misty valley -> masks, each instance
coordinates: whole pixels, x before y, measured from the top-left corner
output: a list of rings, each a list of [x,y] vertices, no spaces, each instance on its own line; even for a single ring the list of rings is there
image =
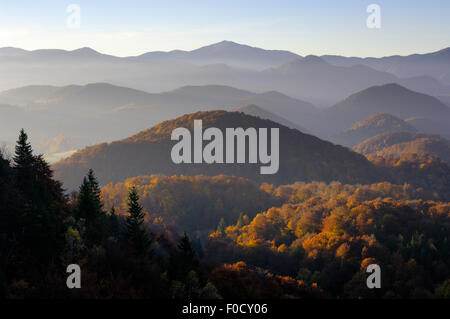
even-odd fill
[[[450,298],[450,48],[428,53],[370,58],[360,58],[335,55],[299,55],[289,51],[261,49],[227,40],[189,51],[151,51],[141,55],[122,57],[104,54],[89,48],[71,50],[0,48],[0,297],[11,299],[34,298],[101,299],[303,299]],[[266,304],[230,304],[231,309],[185,303],[185,313],[213,315],[222,311],[237,312],[261,310]]]

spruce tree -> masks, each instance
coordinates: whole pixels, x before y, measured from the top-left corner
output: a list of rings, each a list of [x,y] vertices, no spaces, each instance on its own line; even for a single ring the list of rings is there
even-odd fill
[[[21,130],[15,148],[15,153],[13,157],[14,167],[16,171],[17,181],[19,188],[24,192],[29,194],[32,191],[34,178],[33,173],[33,165],[34,159],[32,147],[28,141],[28,136],[22,128]]]
[[[86,177],[85,176],[79,190],[77,210],[78,217],[83,218],[90,221],[94,221],[104,215],[103,208],[103,203],[101,199],[101,193],[98,181],[97,180],[92,169],[90,169]]]
[[[23,129],[21,129],[18,140],[17,140],[15,148],[15,153],[13,158],[16,168],[20,169],[25,168],[30,168],[33,162],[33,151],[31,146],[28,140],[28,136]]]
[[[180,252],[180,257],[181,261],[182,269],[187,272],[191,270],[195,269],[198,264],[197,256],[195,250],[193,249],[191,241],[186,232],[184,232],[183,236],[180,241],[178,245],[178,248]]]
[[[115,206],[113,205],[110,210],[108,220],[109,218],[109,229],[110,235],[117,238],[120,234],[120,225],[118,216],[116,212]]]
[[[37,156],[33,156],[33,150],[28,140],[28,136],[22,128],[16,144],[15,153],[13,158],[17,189],[23,201],[24,206],[20,213],[22,231],[21,234],[22,254],[34,258],[34,261],[43,267],[53,259],[54,260],[63,247],[64,226],[62,220],[62,213],[66,206],[65,197],[61,188],[61,184],[53,179],[53,173],[48,164],[41,155]]]
[[[92,169],[89,169],[87,177],[91,191],[95,206],[96,211],[101,212],[102,212],[103,207],[103,203],[101,199],[101,192],[97,178],[96,178]]]
[[[99,184],[91,168],[86,177],[85,176],[79,189],[79,193],[75,212],[77,217],[77,218],[84,219],[86,226],[86,238],[93,244],[97,244],[106,236],[107,228],[106,213],[102,210],[103,206]]]
[[[129,190],[128,197],[128,214],[126,221],[127,236],[126,236],[129,243],[137,256],[142,256],[149,255],[150,251],[150,247],[152,242],[148,234],[143,225],[145,214],[143,211],[143,208],[139,202],[139,196],[136,187],[132,186]]]
[[[95,218],[98,213],[95,208],[96,206],[94,202],[94,196],[93,196],[89,181],[85,176],[81,185],[79,189],[79,195],[78,193],[77,203],[76,214],[78,218],[82,218],[87,221],[91,221]]]

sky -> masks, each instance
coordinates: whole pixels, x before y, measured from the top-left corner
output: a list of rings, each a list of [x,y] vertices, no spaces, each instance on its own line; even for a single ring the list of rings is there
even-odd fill
[[[119,56],[138,55],[149,51],[192,50],[202,46],[226,40],[268,49],[288,50],[301,55],[313,54],[317,55],[330,54],[367,57],[433,52],[450,46],[450,0],[444,0],[394,0],[317,0],[313,1],[291,0],[180,0],[176,1],[132,0],[73,0],[67,1],[45,0],[0,0],[0,47],[18,47],[29,50],[51,48],[71,50],[83,47],[90,47],[103,53]],[[379,28],[369,28],[366,21],[375,11],[367,12],[367,7],[372,4],[379,5]]]

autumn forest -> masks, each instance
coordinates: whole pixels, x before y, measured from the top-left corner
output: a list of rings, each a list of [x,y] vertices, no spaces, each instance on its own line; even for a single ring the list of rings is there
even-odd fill
[[[79,317],[92,316],[81,304],[98,305],[103,319],[109,309],[114,316],[128,317],[141,306],[144,314],[161,318],[247,318],[254,314],[262,318],[288,318],[305,316],[309,306],[316,317],[327,317],[322,311],[343,309],[347,319],[351,313],[361,317],[379,310],[381,318],[392,314],[377,304],[394,304],[403,310],[429,303],[428,315],[438,302],[448,307],[450,296],[450,104],[450,1],[409,1],[407,7],[399,1],[230,1],[102,1],[14,1],[0,3],[0,301],[13,306],[14,310],[30,309],[34,316],[61,307],[58,317],[80,310]],[[280,315],[284,309],[292,310],[294,315]],[[268,311],[263,314],[252,313],[256,309]]]
[[[153,175],[136,177],[101,187],[94,171],[88,170],[77,191],[67,195],[42,156],[34,154],[26,133],[21,131],[13,155],[3,154],[0,161],[0,223],[1,243],[0,292],[4,298],[175,298],[182,299],[219,298],[448,298],[450,286],[449,203],[436,198],[436,193],[422,187],[386,182],[352,185],[335,182],[297,182],[289,185],[257,184],[245,178],[222,175],[173,176]],[[65,266],[72,263],[79,264],[83,271],[83,285],[81,289],[67,290]],[[366,289],[366,269],[369,264],[379,264],[383,270],[383,285],[381,289]],[[433,164],[426,160],[424,166]]]

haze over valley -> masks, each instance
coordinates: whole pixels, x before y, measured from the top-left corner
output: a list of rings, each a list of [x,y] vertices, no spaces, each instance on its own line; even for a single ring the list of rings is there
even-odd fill
[[[274,120],[327,140],[349,146],[342,138],[342,133],[357,122],[379,112],[386,112],[405,120],[425,133],[439,134],[444,138],[450,138],[448,122],[450,117],[446,97],[450,95],[450,82],[446,73],[450,67],[449,48],[428,54],[390,58],[359,59],[336,56],[301,56],[287,51],[265,50],[228,41],[224,41],[191,51],[150,52],[137,56],[123,58],[102,54],[88,47],[73,51],[55,50],[42,50],[30,51],[14,48],[0,48],[0,67],[3,81],[0,85],[0,107],[2,111],[1,142],[12,145],[20,128],[25,128],[31,133],[37,149],[54,162],[80,148],[98,143],[118,140],[167,120],[198,111],[215,110],[238,110],[248,105],[253,105],[253,115]]]
[[[141,299],[125,312],[142,304],[150,314],[163,312],[165,317],[264,316],[283,317],[278,311],[289,307],[298,318],[311,306],[312,314],[325,309],[338,310],[349,299],[450,299],[450,41],[450,1],[376,1],[257,1],[132,1],[80,0],[75,3],[14,0],[0,3],[0,299]],[[336,300],[330,308],[308,299]],[[284,298],[281,309],[271,301]]]

